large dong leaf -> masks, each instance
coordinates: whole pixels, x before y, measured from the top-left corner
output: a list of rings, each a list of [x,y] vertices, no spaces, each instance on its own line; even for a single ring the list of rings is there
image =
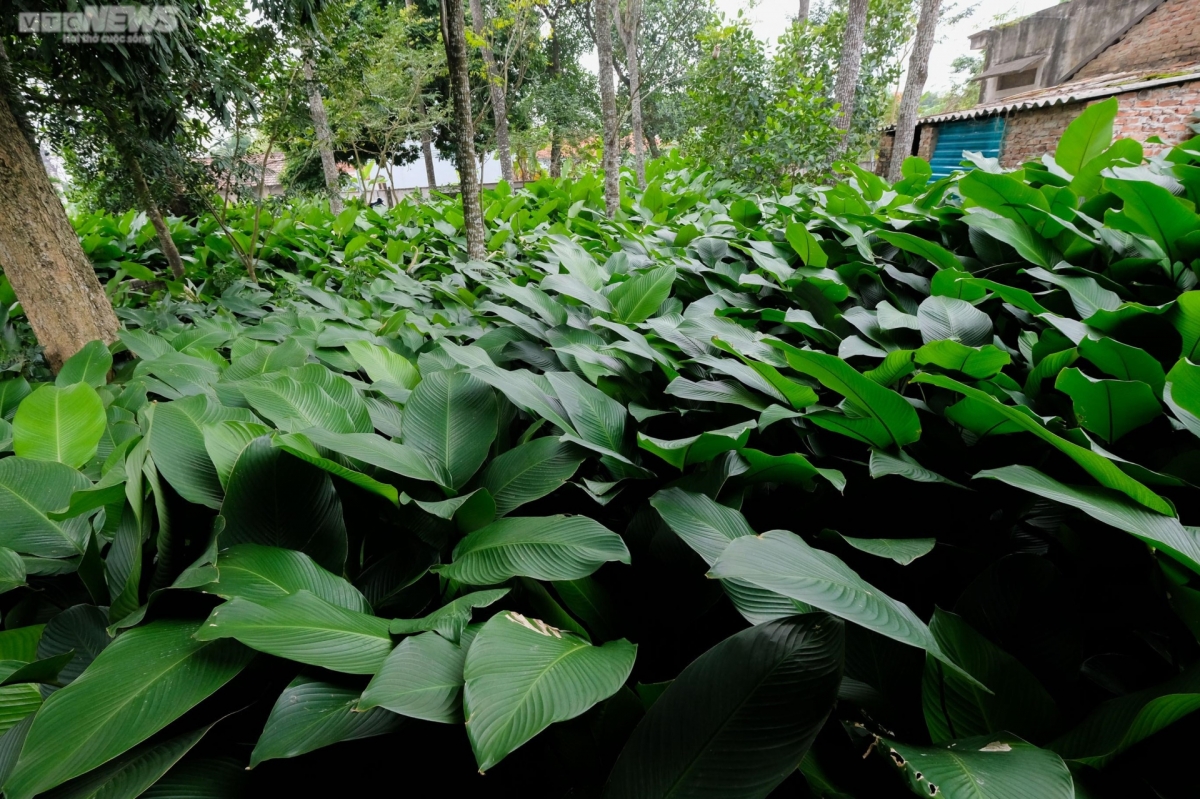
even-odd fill
[[[220,509],[226,523],[219,539],[223,547],[246,543],[274,546],[302,551],[323,567],[337,574],[342,573],[347,555],[347,541],[340,500],[327,473],[273,446],[270,437],[261,437],[247,446],[235,462],[229,477],[227,495]]]
[[[977,682],[943,652],[926,625],[904,604],[893,599],[866,582],[835,555],[810,547],[801,537],[787,531],[775,530],[751,537],[741,537],[730,543],[710,571],[711,576],[726,579],[738,579],[825,611],[905,644],[923,649],[972,682]]]
[[[212,725],[177,736],[164,742],[142,744],[98,768],[42,795],[46,799],[135,799],[160,778],[201,739]]]
[[[1085,429],[1098,435],[1109,444],[1161,415],[1162,409],[1150,386],[1140,381],[1107,380],[1091,378],[1072,366],[1061,371],[1055,381],[1055,387],[1071,397],[1077,422]]]
[[[1152,513],[1113,492],[1102,489],[1066,485],[1028,466],[1008,466],[976,473],[975,478],[992,478],[1041,497],[1071,506],[1104,523],[1125,531],[1152,546],[1162,550],[1195,572],[1200,573],[1200,535],[1190,528],[1185,527],[1175,518]]]
[[[91,484],[81,473],[65,464],[14,457],[0,458],[0,533],[0,545],[20,553],[41,557],[67,557],[83,553],[88,530],[87,518],[79,517],[62,521],[52,520],[47,514],[67,507],[74,492],[89,488]]]
[[[994,734],[947,742],[934,746],[914,746],[883,738],[878,741],[877,750],[901,770],[912,792],[918,796],[951,799],[1075,799],[1074,783],[1070,772],[1059,756],[1030,744],[1013,735],[998,731]]]
[[[965,736],[984,735],[996,730],[1005,730],[1033,740],[1045,740],[1057,723],[1057,710],[1053,699],[1024,665],[983,636],[957,615],[936,608],[930,627],[935,639],[946,653],[992,691],[988,694],[944,668],[934,658],[927,658],[922,685],[922,704],[930,737],[936,742]]]
[[[352,685],[316,678],[302,674],[294,679],[284,690],[276,701],[250,757],[250,769],[269,759],[295,757],[332,744],[386,734],[395,730],[404,720],[382,709],[356,713],[360,691]]]
[[[96,340],[85,345],[64,363],[55,380],[55,386],[65,387],[79,383],[84,383],[93,387],[103,386],[107,381],[107,376],[113,365],[112,354],[103,342]]]
[[[1088,106],[1065,130],[1057,146],[1054,156],[1057,165],[1073,176],[1079,175],[1084,165],[1103,152],[1112,143],[1113,125],[1118,109],[1117,99],[1113,97]]]
[[[311,427],[318,427],[335,433],[367,433],[373,430],[365,404],[355,390],[342,378],[331,375],[325,386],[317,382],[302,381],[290,376],[277,374],[238,382],[238,387],[253,409],[274,423],[279,429],[289,432],[303,432]]]
[[[460,723],[463,719],[461,697],[465,659],[469,643],[455,644],[432,631],[406,638],[390,654],[363,693],[358,705],[360,711],[381,707],[391,712],[414,718],[443,723]]]
[[[294,550],[248,543],[234,545],[219,555],[216,563],[218,578],[209,584],[201,586],[199,590],[228,599],[240,597],[254,602],[281,597],[305,590],[330,603],[354,611],[370,613],[372,608],[363,595],[347,581],[323,569],[304,553]]]
[[[628,564],[631,557],[622,538],[587,516],[556,516],[500,519],[466,536],[455,548],[451,563],[433,569],[443,576],[469,585],[493,585],[518,575],[541,580],[572,580],[590,575],[606,562],[616,561]]]
[[[573,719],[619,690],[631,673],[637,647],[623,639],[595,647],[580,638],[510,611],[493,616],[478,633],[468,650],[464,670],[464,704],[467,732],[481,772],[490,768],[553,723]]]
[[[161,403],[155,407],[148,440],[151,453],[159,470],[179,495],[189,502],[219,509],[223,496],[221,481],[206,448],[204,427],[226,421],[253,423],[260,421],[249,410],[242,408],[226,408],[206,395],[197,395],[168,403]]]
[[[85,383],[77,383],[63,388],[47,385],[42,386],[22,401],[12,421],[13,450],[17,456],[36,460],[55,461],[79,469],[95,456],[98,445],[106,430],[107,421],[103,404],[95,389]]]
[[[415,367],[404,357],[386,348],[366,341],[358,340],[347,342],[345,346],[355,360],[374,382],[389,382],[409,390],[415,388],[421,378]]]
[[[210,643],[192,638],[198,627],[192,622],[162,620],[128,631],[102,652],[78,679],[49,698],[36,716],[17,764],[3,788],[8,799],[27,799],[88,771],[123,753],[167,725],[229,681],[245,666],[253,653],[233,642]]]
[[[917,312],[921,335],[926,345],[935,341],[949,340],[971,347],[979,347],[992,342],[992,323],[990,317],[970,303],[960,299],[941,296],[931,296],[922,301]]]
[[[333,605],[305,590],[294,594],[257,603],[242,599],[234,599],[215,608],[196,634],[197,639],[206,641],[224,638],[235,638],[250,647],[273,655],[332,670],[354,674],[375,674],[393,647],[386,620]]]
[[[819,425],[855,438],[881,448],[911,444],[918,440],[921,432],[920,423],[915,410],[903,397],[869,379],[838,357],[823,353],[801,350],[788,346],[785,350],[789,365],[794,369],[815,378],[825,387],[843,396],[861,416],[855,417],[831,413],[812,414],[807,417]]]
[[[675,266],[667,265],[654,268],[629,279],[613,288],[608,297],[612,305],[615,318],[619,321],[630,325],[642,322],[649,318],[669,296],[676,277]]]
[[[488,490],[495,502],[497,516],[503,516],[522,505],[550,494],[572,476],[584,459],[584,450],[550,437],[542,437],[522,444],[504,453],[490,462],[480,478],[479,485]]]
[[[1163,397],[1168,406],[1181,423],[1196,436],[1200,437],[1200,366],[1185,358],[1176,363],[1166,376],[1163,393]]]
[[[1161,684],[1109,700],[1100,705],[1079,725],[1063,736],[1051,743],[1049,747],[1067,759],[1099,768],[1123,751],[1190,714],[1200,709],[1200,669],[1194,664],[1182,673]]]
[[[432,461],[443,466],[450,480],[449,488],[460,489],[483,464],[497,431],[497,403],[491,388],[481,380],[466,373],[442,371],[427,375],[413,391],[404,411],[404,443],[420,451]]]
[[[949,389],[981,403],[1008,421],[1040,438],[1071,458],[1103,485],[1122,492],[1141,504],[1160,513],[1172,516],[1176,514],[1170,504],[1139,482],[1129,477],[1110,460],[1052,433],[1034,418],[1011,406],[1005,405],[988,393],[940,375],[922,374],[912,380],[916,383],[926,383]]]
[[[614,799],[685,797],[765,797],[795,769],[823,725],[836,698],[844,660],[844,625],[824,614],[808,614],[762,624],[729,637],[693,661],[659,697],[629,739],[610,776],[604,796]]]

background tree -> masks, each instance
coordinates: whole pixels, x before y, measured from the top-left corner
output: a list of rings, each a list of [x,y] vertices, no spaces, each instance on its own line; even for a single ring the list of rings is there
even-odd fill
[[[471,94],[462,0],[441,0],[442,33],[452,93],[454,119],[457,143],[457,165],[460,177],[461,196],[468,255],[471,259],[484,260],[486,255],[479,185],[476,176],[473,120],[471,106]]]
[[[600,92],[603,133],[603,148],[602,165],[604,172],[604,194],[607,215],[612,219],[619,209],[619,146],[619,130],[613,74],[612,5],[617,0],[595,0],[595,26],[594,31],[598,60],[598,73]]]
[[[896,135],[892,158],[888,168],[888,179],[894,182],[900,179],[903,160],[911,150],[918,108],[927,78],[929,58],[935,39],[936,28],[941,10],[941,0],[923,0],[909,64],[908,72],[896,122]]]
[[[630,107],[631,146],[635,176],[639,187],[645,187],[645,150],[643,128],[639,40],[642,17],[642,0],[627,0],[623,13],[619,2],[613,3],[616,26],[626,57],[626,69]]]
[[[319,151],[325,185],[329,199],[331,211],[335,214],[341,213],[342,209],[340,178],[334,155],[332,137],[320,88],[314,74],[314,63],[310,53],[306,52],[303,57],[303,73],[307,90],[310,114],[313,124],[317,147]]]
[[[482,0],[470,0],[470,9],[472,21],[472,29],[479,40],[478,47],[484,63],[484,78],[488,87],[494,125],[497,154],[503,179],[511,183],[514,179],[512,157],[508,121],[508,107],[506,94],[507,76],[499,71],[490,40],[490,23],[485,16]]]
[[[841,55],[838,67],[834,98],[839,107],[839,115],[836,122],[839,129],[844,131],[839,151],[845,150],[854,113],[859,74],[862,64],[866,23],[869,0],[850,0],[848,10],[847,22],[842,41]]]

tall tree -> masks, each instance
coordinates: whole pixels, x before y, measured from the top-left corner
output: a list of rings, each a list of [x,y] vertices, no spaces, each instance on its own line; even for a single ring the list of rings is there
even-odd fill
[[[514,181],[508,115],[507,117],[506,77],[498,68],[490,40],[490,25],[484,15],[482,0],[470,0],[473,32],[482,40],[480,49],[485,69],[485,78],[488,84],[493,115],[498,158],[503,179],[511,183]]]
[[[642,0],[628,0],[623,15],[618,1],[613,6],[616,17],[617,27],[626,55],[629,95],[630,95],[632,148],[635,173],[639,187],[645,188],[645,165],[643,124],[639,43],[639,36],[642,17]]]
[[[807,22],[810,10],[810,0],[799,0],[798,13],[795,22],[799,25],[803,25]]]
[[[331,212],[336,215],[341,213],[342,207],[339,175],[335,159],[331,132],[319,84],[315,78],[313,61],[309,53],[304,53],[303,74],[305,79],[309,103],[309,108],[321,161],[326,190],[329,198]]]
[[[619,131],[613,71],[612,8],[617,0],[595,0],[595,41],[597,49],[603,133],[603,150],[602,165],[605,175],[604,191],[606,212],[610,218],[614,217],[619,209]]]
[[[15,84],[0,40],[0,208],[0,261],[52,369],[57,372],[63,362],[88,342],[98,339],[108,344],[116,340],[119,323],[40,160],[31,129],[22,117],[18,97],[8,91]]]
[[[927,80],[929,59],[935,40],[936,27],[940,13],[941,0],[922,0],[921,10],[904,90],[897,118],[895,139],[888,171],[888,179],[894,182],[900,179],[903,160],[911,152],[919,103]]]
[[[428,187],[431,191],[437,188],[435,165],[432,149],[432,132],[427,128],[423,128],[420,135],[421,150],[425,168]],[[414,0],[405,0],[405,4],[410,14],[416,14]],[[424,117],[428,114],[423,98],[418,109],[419,114]]]
[[[477,179],[468,59],[466,46],[464,12],[462,0],[441,0],[442,34],[446,52],[456,130],[457,166],[459,172],[468,257],[477,260],[484,260],[486,256],[479,184]]]
[[[867,16],[869,0],[850,0],[846,29],[844,34],[835,85],[835,101],[839,106],[839,115],[836,122],[837,127],[845,132],[838,147],[838,153],[842,152],[846,145],[854,113],[855,96],[862,64]]]

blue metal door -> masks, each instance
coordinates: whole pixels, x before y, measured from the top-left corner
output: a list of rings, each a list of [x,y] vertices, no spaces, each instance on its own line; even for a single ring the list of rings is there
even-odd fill
[[[998,116],[984,119],[949,122],[940,124],[931,163],[934,178],[944,177],[961,168],[964,151],[980,152],[984,157],[998,157],[1003,139],[1005,118]]]

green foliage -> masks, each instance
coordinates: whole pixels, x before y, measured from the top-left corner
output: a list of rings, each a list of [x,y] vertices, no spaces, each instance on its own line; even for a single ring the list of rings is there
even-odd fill
[[[914,163],[894,188],[848,165],[841,184],[747,197],[673,157],[649,163],[646,191],[627,186],[620,215],[607,221],[595,175],[484,192],[489,260],[467,260],[460,211],[450,197],[378,211],[352,205],[339,218],[304,202],[271,210],[263,225],[260,284],[237,279],[240,261],[206,216],[179,225],[191,284],[129,285],[151,244],[126,217],[81,217],[81,235],[128,326],[117,345],[85,348],[50,385],[34,373],[0,382],[0,416],[12,430],[0,460],[0,770],[7,796],[90,795],[232,796],[243,790],[334,792],[412,762],[433,770],[448,796],[488,789],[502,795],[766,796],[777,790],[828,796],[1036,797],[1166,795],[1186,776],[1198,715],[1200,379],[1195,200],[1159,187],[1196,166],[1193,144],[1126,169],[1108,167],[1128,146],[1104,140],[1113,108],[1097,104],[1051,157],[1008,174],[977,172],[935,183]],[[227,223],[247,236],[254,210],[233,207]]]

